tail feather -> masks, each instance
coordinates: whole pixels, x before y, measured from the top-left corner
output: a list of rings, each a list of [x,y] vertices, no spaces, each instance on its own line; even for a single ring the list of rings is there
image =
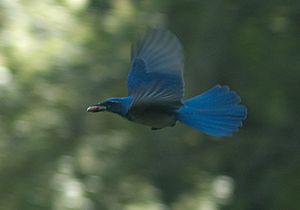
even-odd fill
[[[242,125],[242,121],[246,119],[247,111],[246,107],[240,104],[241,100],[239,96],[235,92],[230,90],[227,86],[222,86],[218,85],[200,95],[187,100],[184,102],[184,106],[179,109],[177,116],[178,120],[183,123],[201,131],[207,134],[214,136],[228,136],[237,131]]]
[[[184,102],[188,106],[194,107],[209,108],[213,108],[214,106],[218,106],[222,105],[222,106],[235,104],[239,104],[241,101],[240,97],[233,91],[230,91],[229,87],[228,86],[224,86],[216,85],[216,86],[210,89],[202,94],[189,99]]]

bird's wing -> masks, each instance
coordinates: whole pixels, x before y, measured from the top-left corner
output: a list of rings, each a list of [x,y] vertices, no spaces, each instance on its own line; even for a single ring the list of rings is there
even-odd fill
[[[136,43],[132,49],[131,68],[128,77],[128,95],[133,97],[133,104],[137,105],[149,102],[156,103],[176,103],[181,102],[184,90],[183,72],[184,64],[184,59],[182,46],[176,36],[166,30],[160,29],[150,29],[141,40]]]

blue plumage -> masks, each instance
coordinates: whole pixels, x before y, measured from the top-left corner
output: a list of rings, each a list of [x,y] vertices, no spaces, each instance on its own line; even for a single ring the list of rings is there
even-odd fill
[[[246,119],[247,110],[245,106],[240,104],[241,98],[234,92],[229,90],[228,86],[222,86],[218,85],[198,96],[192,98],[185,101],[183,106],[178,110],[177,115],[177,119],[183,123],[188,125],[205,133],[214,136],[227,136],[238,130],[238,128],[242,126],[242,121]]]
[[[179,40],[171,33],[165,30],[159,29],[152,29],[132,48],[131,69],[128,76],[128,97],[107,99],[88,108],[89,112],[109,111],[121,115],[129,120],[150,126],[153,129],[160,129],[169,126],[173,126],[179,121],[205,133],[214,136],[227,136],[238,130],[242,125],[242,121],[246,119],[247,111],[246,107],[240,104],[241,98],[226,86],[217,85],[204,93],[182,102],[184,87],[183,73],[184,63],[183,51]]]

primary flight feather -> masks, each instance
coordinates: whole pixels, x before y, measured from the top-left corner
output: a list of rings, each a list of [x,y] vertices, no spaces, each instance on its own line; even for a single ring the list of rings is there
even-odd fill
[[[86,111],[90,112],[109,111],[120,115],[131,121],[137,122],[149,126],[154,130],[175,125],[177,121],[181,122],[209,135],[216,136],[228,136],[239,129],[242,125],[242,121],[246,119],[247,111],[246,107],[240,103],[241,99],[235,92],[230,90],[227,86],[222,86],[218,85],[199,95],[187,100],[182,101],[184,90],[184,83],[183,76],[184,62],[183,49],[177,37],[167,30],[159,29],[151,29],[145,34],[143,38],[132,47],[131,68],[128,77],[128,96],[121,98],[110,98],[89,107]]]

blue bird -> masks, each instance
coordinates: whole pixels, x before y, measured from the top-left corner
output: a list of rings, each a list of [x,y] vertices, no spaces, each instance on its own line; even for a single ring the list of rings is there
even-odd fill
[[[127,87],[128,85],[128,97],[118,98],[110,98],[89,107],[86,111],[91,112],[108,111],[114,113],[126,118],[131,121],[143,124],[149,126],[154,130],[175,125],[177,121],[192,127],[202,132],[212,136],[228,136],[237,131],[242,125],[242,121],[246,119],[247,109],[245,106],[240,104],[241,100],[237,94],[226,86],[222,86],[218,85],[199,95],[183,101],[184,87],[183,73],[184,63],[183,49],[177,37],[167,30],[159,29],[151,29],[146,33],[144,37],[133,46],[131,56],[131,69],[128,76]]]

